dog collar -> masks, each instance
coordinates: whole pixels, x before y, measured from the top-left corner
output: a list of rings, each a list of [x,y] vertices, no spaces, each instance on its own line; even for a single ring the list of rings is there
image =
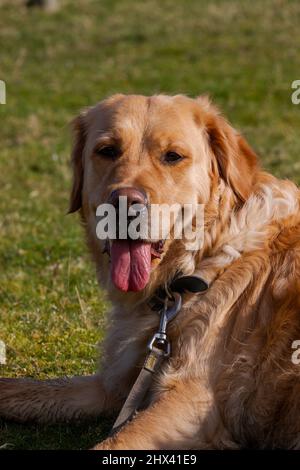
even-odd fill
[[[205,292],[209,288],[209,284],[202,277],[195,275],[184,275],[177,274],[169,284],[158,288],[148,302],[150,309],[154,311],[160,311],[164,307],[165,299],[168,298],[172,299],[174,292],[181,294],[188,292],[191,293],[198,293]]]

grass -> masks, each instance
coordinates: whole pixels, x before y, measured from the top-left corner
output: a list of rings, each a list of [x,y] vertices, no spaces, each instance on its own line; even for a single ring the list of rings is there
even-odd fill
[[[102,338],[107,306],[103,292],[96,285],[94,272],[86,252],[81,231],[76,216],[66,215],[70,183],[68,122],[81,108],[115,92],[152,94],[156,92],[198,94],[208,91],[236,127],[240,128],[260,155],[264,166],[276,174],[300,182],[300,107],[291,103],[291,83],[299,78],[299,73],[300,5],[298,0],[212,0],[146,0],[142,2],[130,0],[61,0],[59,12],[50,14],[37,9],[27,10],[20,0],[3,0],[0,7],[0,78],[7,84],[7,105],[0,105],[0,215],[0,339],[7,344],[7,364],[0,367],[1,376],[27,376],[41,378],[65,375],[93,373],[97,365],[97,343]],[[18,449],[86,449],[108,433],[109,423],[100,420],[95,423],[77,426],[21,426],[4,423],[0,424],[0,446],[6,445]]]

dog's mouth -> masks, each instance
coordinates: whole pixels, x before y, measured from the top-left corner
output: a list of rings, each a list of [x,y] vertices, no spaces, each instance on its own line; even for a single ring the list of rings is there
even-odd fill
[[[111,279],[116,288],[124,292],[132,291],[137,292],[145,288],[150,278],[152,264],[152,260],[160,258],[163,252],[164,242],[161,240],[157,242],[150,242],[146,240],[129,240],[131,239],[121,240],[117,239],[112,241],[106,240],[104,251],[110,256],[110,271]]]

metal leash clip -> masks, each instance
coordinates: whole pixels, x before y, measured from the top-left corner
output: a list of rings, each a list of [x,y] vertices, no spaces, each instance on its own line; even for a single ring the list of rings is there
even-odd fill
[[[163,310],[161,310],[160,323],[158,332],[154,334],[147,348],[151,351],[155,348],[163,351],[164,357],[169,357],[171,350],[171,346],[166,333],[166,329],[169,322],[177,315],[181,308],[182,304],[182,299],[180,293],[174,292],[171,300],[168,296],[165,298]],[[169,306],[169,302],[173,302],[171,306]]]

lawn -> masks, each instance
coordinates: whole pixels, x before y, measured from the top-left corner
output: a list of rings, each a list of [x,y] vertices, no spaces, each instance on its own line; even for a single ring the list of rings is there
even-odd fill
[[[55,13],[47,13],[38,9],[27,10],[21,0],[0,0],[0,79],[7,83],[7,104],[0,106],[0,339],[7,344],[7,364],[0,366],[0,376],[27,376],[41,378],[65,375],[93,373],[97,366],[97,342],[102,340],[107,306],[104,293],[98,288],[76,215],[67,215],[70,174],[69,164],[70,140],[68,123],[81,109],[114,92],[154,94],[158,92],[187,94],[194,96],[205,92],[210,94],[237,128],[241,129],[261,157],[263,165],[278,176],[291,178],[300,184],[300,107],[291,103],[291,83],[299,78],[300,4],[298,0],[212,0],[135,0],[60,0],[61,8]],[[107,434],[110,423],[100,420],[95,423],[72,426],[23,426],[0,423],[0,445],[18,449],[86,449]]]

